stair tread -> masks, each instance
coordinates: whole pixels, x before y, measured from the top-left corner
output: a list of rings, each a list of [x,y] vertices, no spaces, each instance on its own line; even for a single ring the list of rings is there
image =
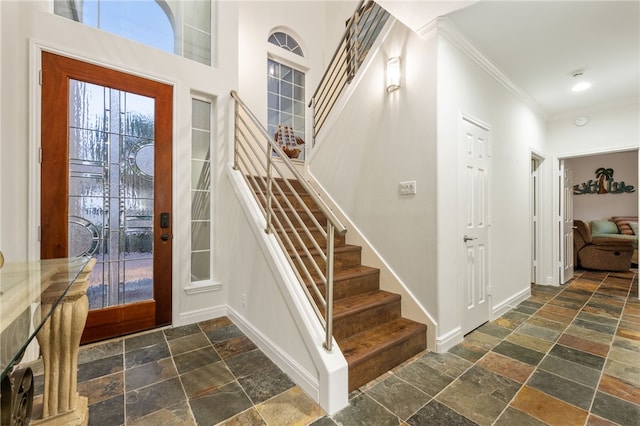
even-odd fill
[[[363,332],[338,342],[344,356],[350,366],[378,353],[410,336],[420,332],[426,332],[426,325],[401,317],[391,321],[387,322],[379,326],[363,331]]]
[[[350,266],[337,269],[334,270],[334,283],[337,281],[343,281],[359,277],[375,274],[379,273],[379,269],[370,267],[363,265],[358,265],[356,266]],[[315,279],[316,284],[323,284],[323,282],[319,279]]]
[[[397,301],[401,299],[400,295],[382,290],[378,290],[376,291],[368,292],[344,298],[334,301],[333,318],[335,320],[342,317],[379,306]]]
[[[334,248],[334,253],[341,253],[355,251],[360,251],[361,247],[360,246],[345,244],[339,244],[341,245],[336,245]],[[316,249],[311,248],[307,247],[311,253],[312,254],[318,254]],[[288,254],[290,254],[294,252],[293,250],[288,250]],[[301,256],[302,258],[302,253]]]

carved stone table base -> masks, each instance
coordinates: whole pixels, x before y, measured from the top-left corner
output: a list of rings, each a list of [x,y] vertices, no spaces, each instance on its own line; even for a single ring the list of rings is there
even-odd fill
[[[76,280],[69,289],[49,318],[44,324],[37,336],[41,351],[44,365],[44,387],[42,409],[42,419],[32,419],[31,424],[35,425],[76,426],[88,424],[88,402],[86,397],[80,397],[77,391],[77,365],[80,339],[85,325],[88,311],[88,300],[86,294],[88,283],[88,277],[95,263],[95,259],[91,259]],[[66,286],[55,284],[55,276],[51,285],[42,296],[42,304],[53,303],[60,298],[60,292],[65,290]]]

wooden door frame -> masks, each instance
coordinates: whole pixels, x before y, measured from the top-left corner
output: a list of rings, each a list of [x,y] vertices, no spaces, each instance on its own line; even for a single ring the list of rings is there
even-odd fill
[[[144,77],[132,73],[114,69],[104,65],[98,65],[44,49],[39,49],[38,54],[42,71],[41,76],[41,85],[53,85],[57,96],[68,97],[68,81],[71,74],[56,68],[56,64],[76,67],[72,78],[138,94],[156,98],[154,115],[165,119],[155,121],[155,145],[163,147],[154,153],[156,159],[155,164],[154,181],[167,190],[154,193],[154,224],[158,220],[160,212],[165,211],[173,212],[172,196],[173,190],[172,158],[173,154],[173,85]],[[62,230],[51,226],[50,217],[43,212],[48,204],[56,202],[47,198],[51,194],[43,194],[41,182],[45,179],[54,179],[64,187],[65,194],[68,194],[68,160],[64,162],[54,160],[56,166],[45,172],[41,166],[39,183],[40,187],[39,202],[40,218],[40,241],[49,238],[60,242],[51,250],[40,244],[40,257],[67,257],[67,239],[66,228]],[[154,279],[154,295],[158,295],[159,303],[155,304],[155,323],[152,327],[170,324],[172,320],[173,285],[162,287],[156,285]],[[40,112],[40,136],[45,132],[43,123],[54,123],[46,127],[46,131],[67,145],[67,124],[51,119],[54,107],[42,99],[43,89],[39,92]],[[167,230],[170,237],[167,242],[162,240],[160,232],[154,232],[154,253],[158,250],[168,253],[169,262],[154,262],[153,277],[166,276],[172,281],[172,222]],[[147,308],[140,305],[131,311],[134,317]],[[62,211],[61,215],[68,216],[68,206],[65,202],[65,206],[55,206]],[[127,76],[126,88],[118,79],[123,75]],[[169,165],[168,170],[158,168],[161,162]],[[47,152],[42,152],[42,158],[46,160]],[[45,55],[50,59],[45,62]],[[45,65],[51,69],[45,70]],[[122,330],[123,334],[129,331]]]

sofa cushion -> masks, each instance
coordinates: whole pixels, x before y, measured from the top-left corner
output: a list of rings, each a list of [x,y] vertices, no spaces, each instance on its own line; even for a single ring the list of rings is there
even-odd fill
[[[630,227],[631,227],[634,234],[635,235],[637,236],[638,234],[638,222],[630,222]]]
[[[613,222],[616,224],[619,230],[619,233],[626,235],[635,235],[630,225],[630,222],[638,222],[638,216],[618,216],[616,217],[612,217]]]
[[[590,222],[591,231],[592,235],[613,234],[618,234],[619,232],[618,226],[614,222],[602,220],[594,220]]]

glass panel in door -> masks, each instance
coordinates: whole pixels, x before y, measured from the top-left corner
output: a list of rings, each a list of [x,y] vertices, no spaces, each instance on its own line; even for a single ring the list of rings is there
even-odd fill
[[[90,279],[88,293],[90,309],[99,309],[153,299],[153,229],[154,207],[154,117],[155,100],[149,97],[71,79],[69,83],[69,133],[68,256],[90,255],[98,259]]]

